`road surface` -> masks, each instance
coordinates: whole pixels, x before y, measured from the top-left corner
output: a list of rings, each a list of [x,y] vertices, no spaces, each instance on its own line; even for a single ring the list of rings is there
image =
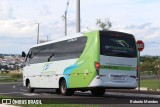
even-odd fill
[[[160,95],[148,95],[144,94],[126,93],[110,92],[106,92],[104,96],[102,97],[93,97],[89,91],[84,93],[80,92],[75,92],[75,95],[71,96],[64,96],[56,94],[54,89],[36,89],[34,93],[29,93],[27,92],[27,88],[23,86],[21,82],[17,82],[17,83],[4,84],[0,84],[0,95],[7,96],[11,96],[15,98],[30,98],[35,99],[33,98],[42,99],[46,99],[51,101],[55,100],[59,102],[60,101],[67,103],[84,104],[104,104],[102,105],[108,104],[112,105],[113,104],[119,104],[119,105],[115,105],[111,107],[125,107],[124,103],[125,105],[126,103],[126,107],[128,107],[127,105],[129,104],[132,99],[134,102],[135,98],[137,101],[140,100],[153,100],[157,101],[157,98],[159,102],[158,102],[159,104],[154,104],[154,106],[151,106],[152,104],[147,105],[147,106],[148,107],[160,107],[160,99]],[[146,104],[139,104],[141,105],[137,105],[137,107],[145,107],[146,105]],[[132,107],[134,105],[135,107],[135,104],[133,104],[128,106]],[[120,105],[121,103],[123,105]]]

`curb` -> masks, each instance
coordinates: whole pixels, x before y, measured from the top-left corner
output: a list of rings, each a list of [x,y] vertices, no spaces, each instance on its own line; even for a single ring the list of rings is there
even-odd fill
[[[156,89],[151,89],[147,87],[140,87],[140,90],[145,91],[155,91],[160,92],[160,89],[154,90]],[[138,90],[138,88],[135,89]]]

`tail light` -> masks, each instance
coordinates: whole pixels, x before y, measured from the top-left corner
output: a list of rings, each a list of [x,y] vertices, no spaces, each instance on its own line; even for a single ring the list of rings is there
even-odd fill
[[[99,75],[100,63],[96,62],[95,63],[95,68],[97,72],[98,76]]]

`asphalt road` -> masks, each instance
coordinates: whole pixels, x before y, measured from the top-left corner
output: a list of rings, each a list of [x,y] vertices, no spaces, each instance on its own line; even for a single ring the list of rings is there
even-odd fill
[[[17,83],[7,84],[0,84],[0,95],[9,96],[11,96],[15,98],[17,97],[20,98],[31,98],[44,99],[51,100],[51,101],[55,100],[58,102],[60,101],[69,103],[80,104],[103,104],[104,107],[107,104],[113,105],[114,104],[119,104],[111,107],[129,107],[127,106],[133,107],[133,105],[139,107],[145,107],[146,105],[146,104],[133,104],[129,104],[132,99],[132,101],[147,100],[153,100],[158,101],[159,104],[153,104],[155,106],[152,106],[152,104],[147,104],[147,106],[148,107],[160,107],[160,95],[148,95],[144,94],[126,93],[110,92],[106,92],[104,96],[102,97],[93,97],[89,91],[84,93],[80,92],[75,92],[75,95],[71,96],[64,96],[56,94],[54,89],[36,89],[34,93],[29,93],[27,92],[27,88],[23,86],[21,82]]]

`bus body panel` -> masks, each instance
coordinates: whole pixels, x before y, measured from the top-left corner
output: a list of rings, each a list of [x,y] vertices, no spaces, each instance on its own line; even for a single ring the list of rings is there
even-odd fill
[[[59,43],[62,41],[54,42],[53,42],[53,46],[49,46],[50,48],[53,47],[53,51],[56,46],[59,47],[55,49],[63,48],[60,50],[58,50],[58,53],[62,52],[62,51],[66,52],[68,47],[65,43],[70,42],[74,42],[74,46],[73,44],[74,49],[79,48],[77,49],[81,49],[81,52],[79,56],[80,57],[70,58],[73,55],[70,55],[68,59],[63,60],[63,58],[59,57],[56,59],[56,54],[55,56],[55,60],[47,62],[47,61],[40,63],[29,64],[23,68],[23,83],[25,87],[26,85],[26,79],[30,79],[31,87],[38,88],[59,88],[59,81],[62,76],[65,80],[67,84],[67,88],[82,88],[103,87],[107,87],[105,88],[112,87],[133,88],[137,87],[137,83],[136,78],[133,78],[134,76],[136,77],[137,73],[136,69],[137,65],[137,57],[132,58],[124,57],[119,57],[103,55],[100,54],[101,50],[100,49],[101,40],[100,39],[100,35],[101,35],[99,31],[95,31],[93,32],[89,32],[77,37],[67,37],[69,38],[63,40],[68,42],[63,43]],[[77,46],[76,42],[78,37],[87,38],[82,43],[81,45],[81,41]],[[99,71],[99,76],[95,66],[95,62],[99,62],[101,66],[100,70]],[[40,45],[33,47],[33,49],[42,46]],[[69,50],[72,52],[67,54],[72,54],[73,53],[71,49]],[[65,51],[63,49],[65,45],[66,47]],[[58,43],[58,45],[54,45],[54,43]],[[84,47],[79,47],[84,44]],[[121,80],[116,80],[116,78],[119,79],[123,79]],[[52,44],[52,43],[48,43],[48,45]],[[53,52],[51,51],[49,49],[49,52]],[[57,55],[61,55],[62,54],[57,54]],[[104,32],[108,32],[110,31],[106,31]]]
[[[101,67],[99,72],[100,76],[100,77],[98,80],[96,76],[95,78],[90,85],[90,87],[94,87],[98,86],[120,88],[120,87],[127,88],[136,88],[137,86],[137,82],[136,78],[132,78],[137,76],[136,66],[137,68],[137,59],[135,58],[127,58],[117,57],[105,56],[101,55],[100,58],[100,63]],[[99,82],[96,82],[97,81]]]
[[[130,88],[136,88],[137,86],[137,64],[138,66],[137,59],[137,49],[135,39],[133,35],[119,32],[115,32],[109,31],[108,32],[102,31],[99,36],[100,36],[100,62],[99,77],[94,79],[89,86],[92,87],[100,86],[107,87],[114,87],[121,88],[119,87]],[[95,81],[97,80],[98,82]]]
[[[95,69],[94,62],[97,61],[99,62],[99,36],[98,32],[93,32],[91,33],[85,34],[83,35],[87,36],[87,41],[86,46],[82,54],[75,64],[75,65],[72,70],[73,71],[68,71],[70,74],[70,76],[67,76],[67,81],[70,82],[66,85],[68,85],[68,88],[81,88],[85,87],[84,88],[88,87],[90,83],[96,75],[96,71]]]
[[[77,60],[78,59],[72,59],[68,60],[64,60],[51,62],[48,62],[36,64],[26,65],[28,66],[24,67],[23,73],[23,76],[25,76],[23,79],[24,85],[25,83],[27,78],[29,79],[32,86],[32,87],[37,88],[59,88],[59,78],[61,77],[65,77],[65,73],[64,75],[63,73],[67,67],[74,64]]]

